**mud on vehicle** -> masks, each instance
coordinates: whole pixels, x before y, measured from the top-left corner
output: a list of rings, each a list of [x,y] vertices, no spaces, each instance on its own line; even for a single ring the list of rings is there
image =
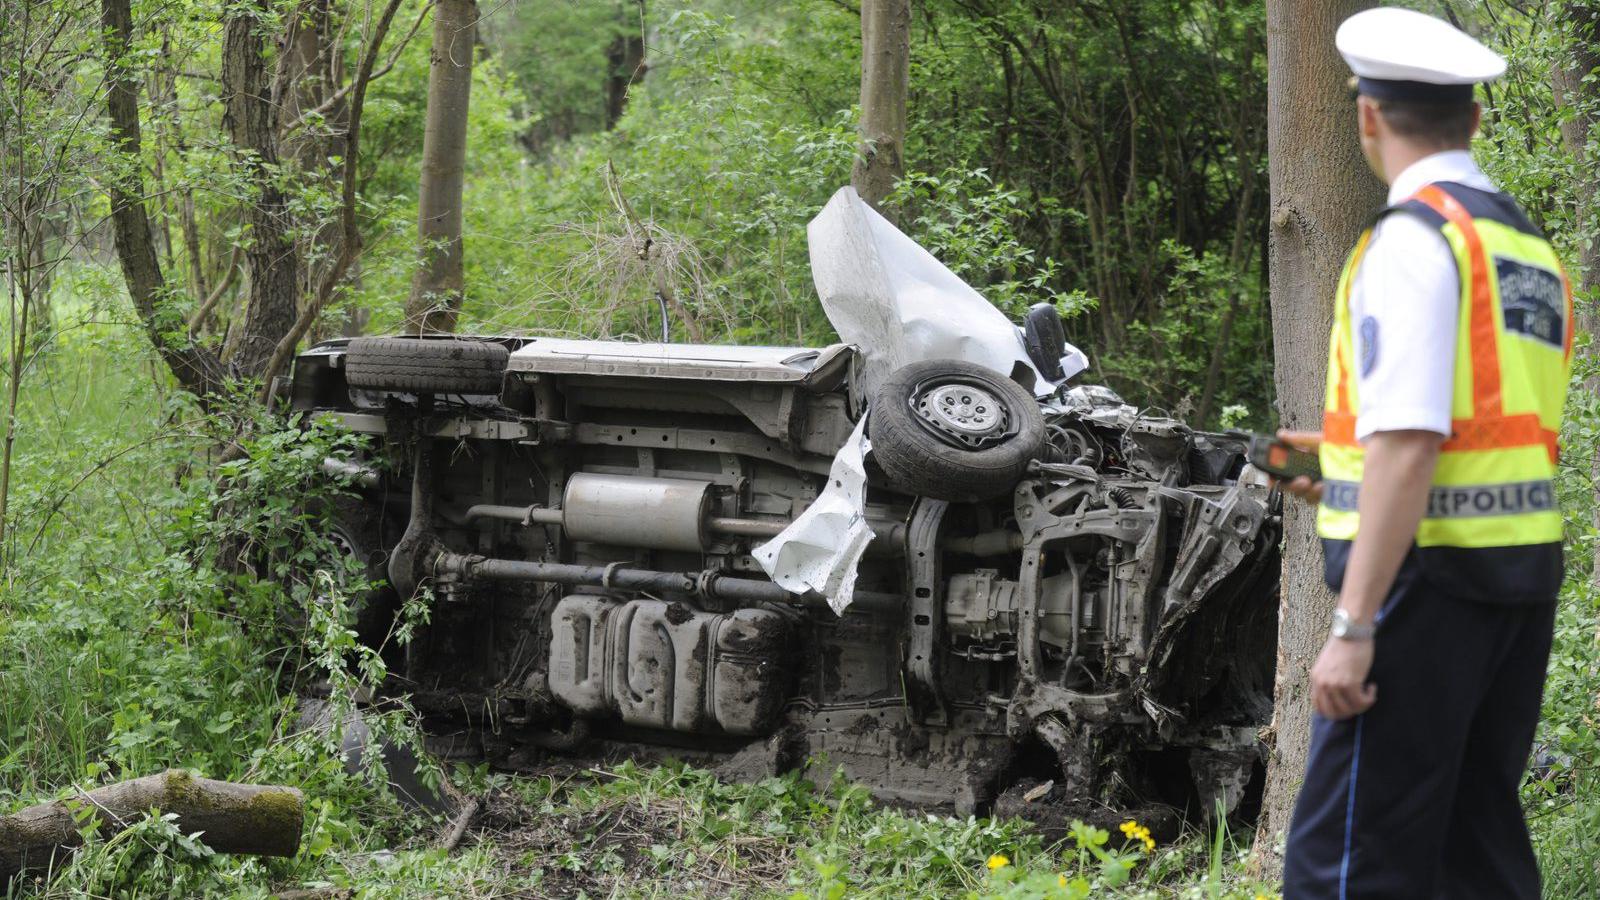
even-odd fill
[[[1242,442],[1134,410],[1105,388],[1077,386],[1038,401],[1011,379],[966,362],[933,360],[906,366],[865,397],[853,348],[731,347],[528,338],[395,338],[325,342],[298,356],[287,404],[374,436],[372,457],[327,461],[360,487],[358,509],[336,524],[346,545],[387,572],[389,587],[364,600],[362,631],[375,640],[397,596],[429,589],[432,619],[394,661],[388,690],[408,694],[440,748],[512,770],[534,768],[550,754],[677,758],[714,767],[729,778],[759,778],[821,759],[887,801],[984,813],[1027,790],[1029,802],[1164,802],[1196,814],[1246,805],[1260,778],[1259,730],[1270,720],[1279,530],[1277,495],[1245,471]],[[766,577],[751,552],[789,525],[828,484],[830,462],[864,414],[870,439],[866,517],[874,536],[859,565],[853,603],[839,616],[818,596],[793,595]]]

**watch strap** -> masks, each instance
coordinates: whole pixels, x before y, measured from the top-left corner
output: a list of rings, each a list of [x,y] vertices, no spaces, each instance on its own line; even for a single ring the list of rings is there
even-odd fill
[[[1348,613],[1343,608],[1337,608],[1334,613],[1331,631],[1333,637],[1345,640],[1357,641],[1370,640],[1375,636],[1377,627],[1376,623],[1358,623],[1351,619]]]

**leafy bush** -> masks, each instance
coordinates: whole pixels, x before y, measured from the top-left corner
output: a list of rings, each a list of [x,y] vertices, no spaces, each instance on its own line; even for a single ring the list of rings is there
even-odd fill
[[[323,516],[345,487],[321,472],[322,460],[354,450],[353,436],[315,423],[271,423],[260,411],[241,406],[202,415],[188,404],[163,397],[150,382],[117,371],[143,362],[114,332],[73,331],[71,352],[53,357],[39,377],[54,388],[22,417],[20,518],[38,531],[15,536],[10,575],[0,595],[0,808],[10,808],[170,768],[192,769],[213,778],[294,784],[308,794],[303,854],[292,862],[213,857],[159,814],[110,839],[95,839],[42,889],[43,895],[189,896],[259,890],[272,880],[345,877],[355,855],[405,842],[428,823],[400,809],[378,770],[361,777],[344,771],[336,730],[302,730],[294,694],[325,679],[336,722],[345,720],[359,686],[384,677],[382,656],[356,643],[349,608],[365,588],[364,577],[329,540]],[[402,707],[365,713],[371,742],[418,740]],[[212,468],[192,465],[238,429],[242,418],[256,423],[235,459]],[[411,604],[396,629],[399,640],[422,618],[422,604]]]

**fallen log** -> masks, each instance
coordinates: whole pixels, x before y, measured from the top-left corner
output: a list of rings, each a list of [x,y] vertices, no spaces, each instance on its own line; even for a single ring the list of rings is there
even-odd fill
[[[0,893],[8,880],[21,872],[48,869],[82,842],[83,815],[91,815],[100,836],[112,835],[132,825],[151,809],[178,815],[175,824],[186,834],[202,833],[199,840],[217,853],[269,856],[293,856],[298,850],[303,825],[304,799],[298,788],[270,785],[250,785],[200,778],[183,771],[171,770],[163,773],[108,785],[72,797],[34,806],[0,817]]]

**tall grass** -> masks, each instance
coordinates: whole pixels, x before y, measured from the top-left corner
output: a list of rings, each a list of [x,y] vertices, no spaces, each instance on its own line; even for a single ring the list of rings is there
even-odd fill
[[[0,811],[171,767],[190,768],[210,777],[296,784],[310,797],[302,856],[291,862],[212,857],[157,818],[75,855],[65,871],[38,885],[12,885],[12,894],[119,896],[264,895],[270,886],[313,881],[392,880],[357,875],[371,851],[405,847],[430,827],[426,819],[405,813],[381,787],[344,772],[332,734],[297,730],[293,686],[324,675],[312,662],[343,657],[352,637],[339,621],[308,627],[343,610],[338,596],[312,597],[312,580],[300,570],[338,563],[319,550],[315,500],[331,490],[317,463],[351,440],[322,431],[263,431],[246,443],[244,458],[218,467],[215,449],[236,422],[166,390],[137,331],[89,323],[56,334],[24,383],[8,564],[0,590]],[[453,880],[474,881],[475,855],[434,863]],[[246,556],[279,577],[263,578],[232,562]],[[432,878],[413,878],[416,896],[438,895]]]

